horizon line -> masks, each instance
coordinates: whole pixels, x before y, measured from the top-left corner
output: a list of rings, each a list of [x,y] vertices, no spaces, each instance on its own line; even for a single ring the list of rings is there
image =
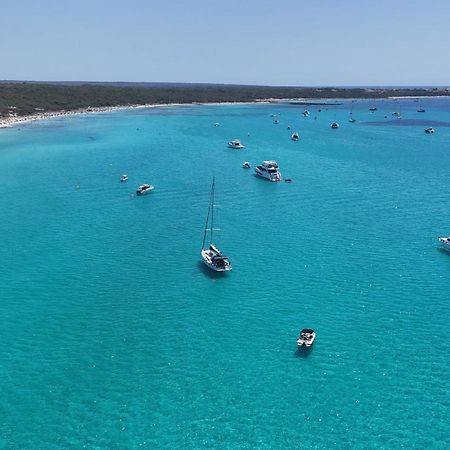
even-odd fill
[[[375,85],[353,84],[319,85],[282,85],[235,83],[207,82],[192,82],[170,81],[137,81],[85,80],[34,80],[12,79],[3,79],[0,83],[25,83],[48,84],[127,84],[131,85],[135,84],[158,85],[185,85],[228,86],[268,87],[273,88],[323,89],[395,89],[408,88],[437,89],[450,89],[450,85],[404,84],[406,85]]]

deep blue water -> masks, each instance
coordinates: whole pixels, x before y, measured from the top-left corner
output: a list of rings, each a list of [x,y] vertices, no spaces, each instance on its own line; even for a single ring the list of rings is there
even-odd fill
[[[437,235],[450,235],[450,128],[436,126],[436,134],[426,136],[419,121],[450,122],[450,99],[351,101],[337,107],[311,107],[309,118],[300,117],[304,107],[281,105],[190,106],[127,111],[55,119],[0,131],[1,282],[0,287],[0,448],[35,449],[88,448],[102,449],[121,448],[448,448],[450,423],[450,255],[438,249]],[[230,256],[234,269],[228,276],[215,276],[202,265],[199,255],[213,174],[217,184],[217,245]],[[292,178],[293,183],[268,183],[240,167],[243,161],[257,162],[276,158],[285,177]],[[296,351],[296,339],[302,327],[314,327],[318,338],[310,352]],[[144,181],[156,185],[154,193],[135,199],[131,194]],[[242,152],[226,148],[226,142],[239,137],[247,147]],[[392,111],[401,111],[405,126],[390,123]],[[300,131],[300,142],[291,142],[290,133]],[[122,172],[130,175],[127,184],[118,182]],[[338,131],[328,127],[333,120],[341,122]],[[347,123],[350,111],[358,122]],[[278,114],[278,126],[270,114]],[[415,112],[422,105],[427,113]]]

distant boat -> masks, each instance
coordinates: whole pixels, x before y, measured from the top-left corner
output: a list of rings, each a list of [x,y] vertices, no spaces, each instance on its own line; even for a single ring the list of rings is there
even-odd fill
[[[238,149],[244,149],[245,147],[240,141],[239,139],[235,139],[235,140],[228,142],[228,146],[229,148]]]
[[[348,122],[353,123],[357,122],[356,121],[352,116],[351,118],[349,118]]]
[[[251,166],[249,162],[245,161],[242,165],[242,167],[246,169],[251,168]]]
[[[445,250],[450,251],[450,237],[439,237],[438,239],[441,244],[441,245]]]
[[[425,133],[430,134],[432,134],[436,131],[431,127],[427,128],[424,131]]]
[[[339,124],[336,122],[334,122],[329,126],[333,129],[337,129],[339,128]]]
[[[214,123],[214,127],[217,127],[221,124],[218,123]]]
[[[291,139],[294,141],[298,141],[299,139],[299,134],[298,132],[294,132],[293,134],[292,132]]]
[[[128,176],[125,174],[120,177],[120,182],[126,182],[128,180]]]
[[[309,347],[311,347],[315,340],[316,336],[316,334],[314,330],[305,328],[301,330],[299,338],[297,340],[297,345],[300,347],[304,346]]]
[[[144,184],[137,188],[136,193],[138,195],[143,195],[147,194],[153,190],[154,190],[154,185]]]
[[[371,107],[370,106],[369,111],[373,111],[372,112],[377,110],[377,108],[375,107]]]
[[[424,108],[420,108],[416,111],[419,113],[424,113],[425,111],[425,109]]]
[[[217,272],[222,272],[231,271],[232,267],[228,257],[222,254],[220,250],[213,244],[214,219],[215,185],[215,177],[213,177],[212,185],[207,216],[205,227],[201,253],[202,260],[208,268]],[[209,244],[206,248],[205,245],[207,239],[208,231],[210,236]]]

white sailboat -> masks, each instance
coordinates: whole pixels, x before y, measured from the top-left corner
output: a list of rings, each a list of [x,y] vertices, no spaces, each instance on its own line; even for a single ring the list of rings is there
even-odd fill
[[[224,272],[232,270],[232,267],[228,257],[222,254],[222,252],[213,244],[214,218],[215,185],[215,176],[213,179],[207,216],[201,252],[202,259],[206,266],[217,272]],[[209,232],[209,245],[205,247],[207,240],[208,230]]]

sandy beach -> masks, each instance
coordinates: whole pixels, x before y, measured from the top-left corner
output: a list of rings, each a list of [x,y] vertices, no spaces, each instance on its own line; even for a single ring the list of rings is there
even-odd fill
[[[68,116],[82,114],[96,113],[111,112],[119,110],[146,108],[169,106],[169,104],[146,104],[142,105],[127,105],[121,106],[99,107],[91,107],[70,111],[63,111],[39,112],[29,115],[19,116],[15,115],[7,117],[0,117],[0,128],[7,128],[34,121],[64,116]]]
[[[155,104],[143,104],[99,107],[91,107],[83,108],[71,111],[67,111],[63,110],[59,111],[37,112],[33,114],[21,116],[16,115],[12,115],[8,117],[0,117],[0,128],[7,128],[16,126],[34,121],[47,119],[64,116],[69,116],[81,114],[100,113],[106,113],[121,110],[145,108],[150,108],[174,106],[190,106],[197,105],[201,106],[208,105],[227,105],[232,104],[236,105],[243,104],[268,103],[277,99],[263,99],[252,102],[235,102],[189,103],[177,103]]]

